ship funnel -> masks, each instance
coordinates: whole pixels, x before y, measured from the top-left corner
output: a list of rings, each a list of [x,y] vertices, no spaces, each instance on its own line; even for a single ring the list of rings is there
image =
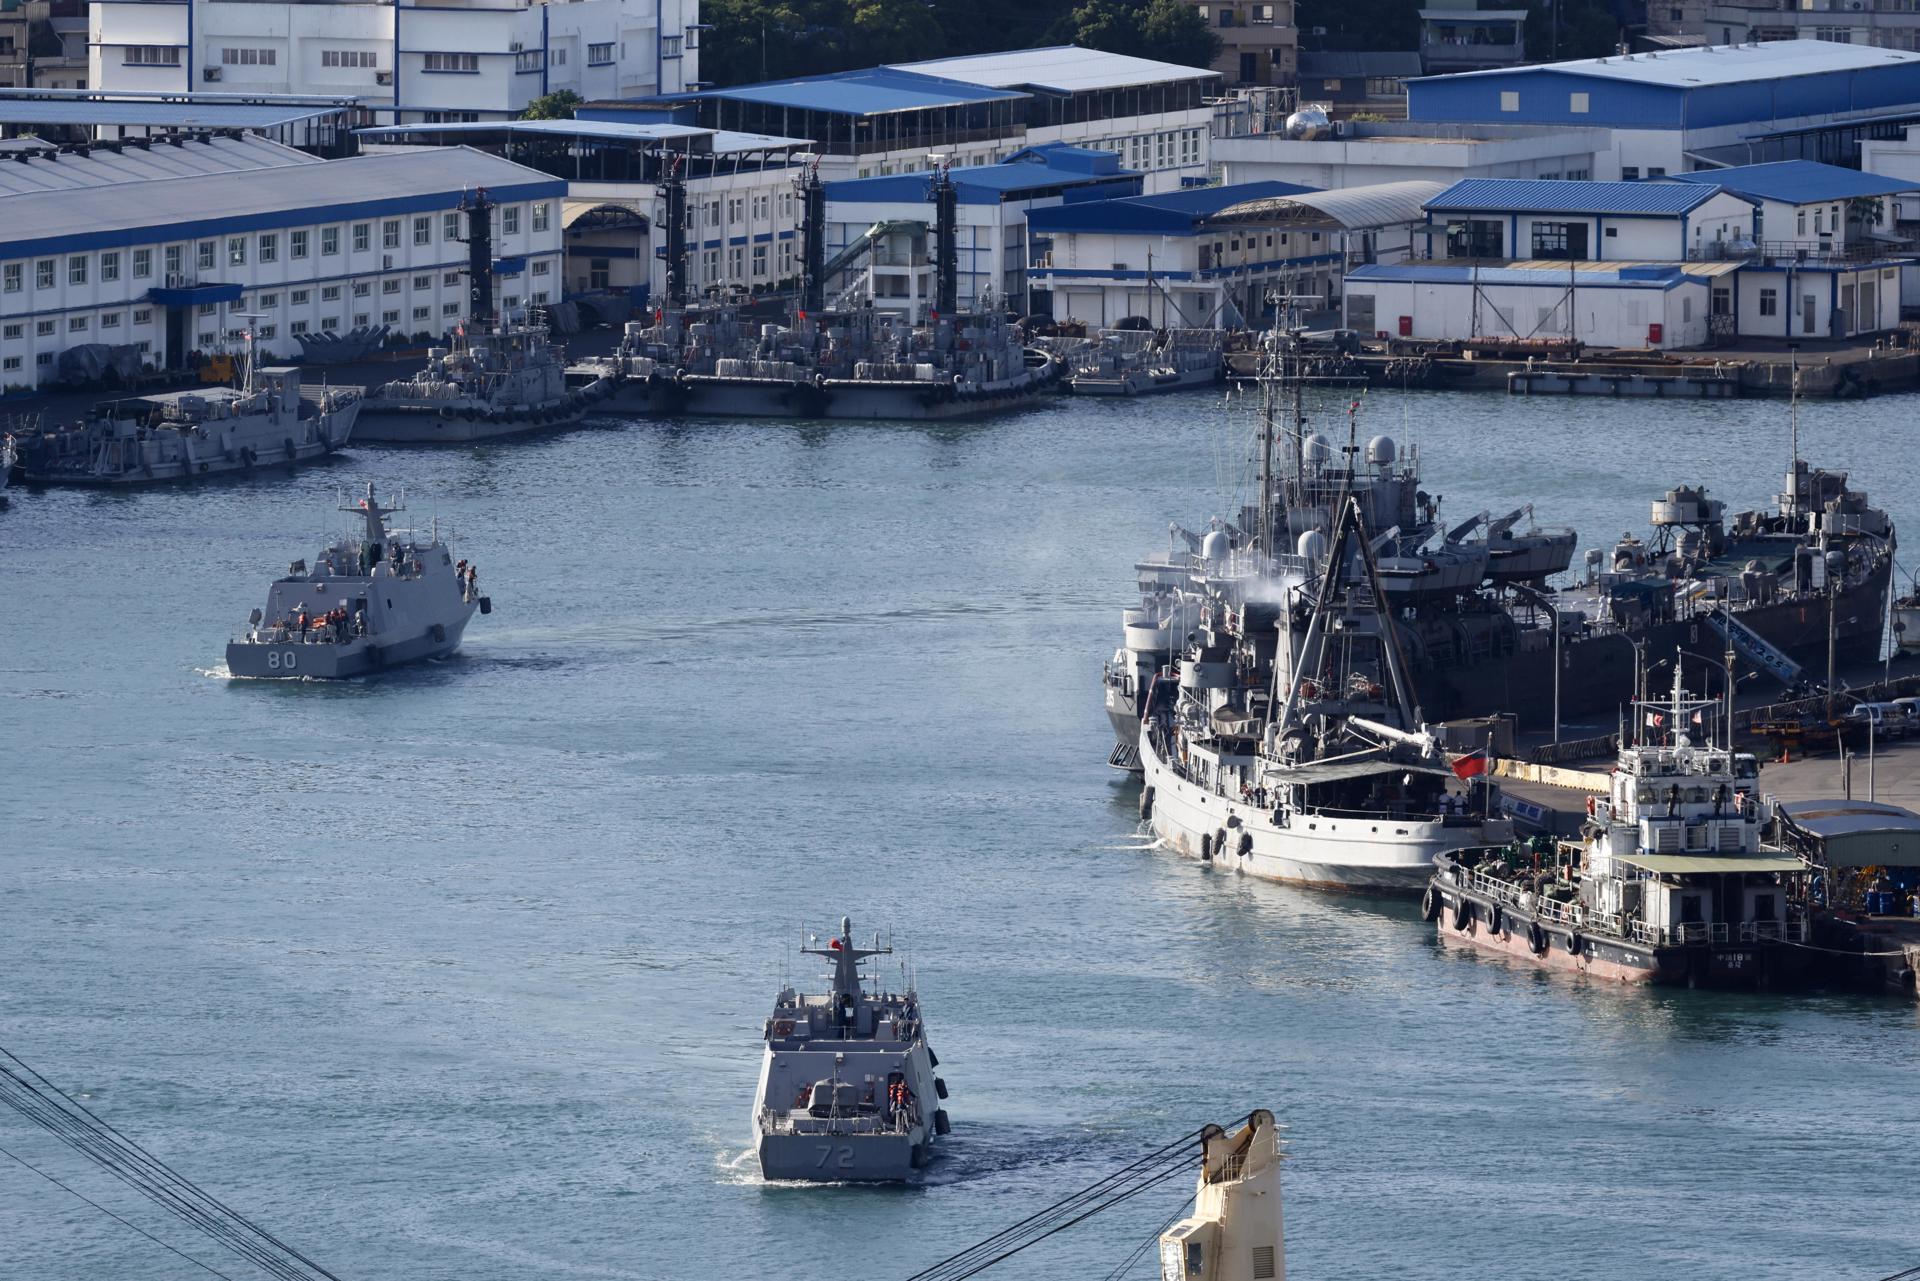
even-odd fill
[[[1231,1133],[1209,1126],[1202,1139],[1202,1165],[1193,1213],[1160,1236],[1161,1281],[1284,1281],[1286,1273],[1279,1171],[1281,1155],[1274,1114],[1263,1109],[1253,1112],[1244,1126]]]

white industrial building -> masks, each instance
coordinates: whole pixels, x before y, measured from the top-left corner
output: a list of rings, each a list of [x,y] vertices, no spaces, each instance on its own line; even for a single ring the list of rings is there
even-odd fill
[[[1611,145],[1607,129],[1484,124],[1427,124],[1415,121],[1372,122],[1336,121],[1304,136],[1277,131],[1214,138],[1212,156],[1226,183],[1280,181],[1329,190],[1404,181],[1434,181],[1445,185],[1470,176],[1582,180],[1592,178],[1596,157]]]
[[[153,172],[136,166],[177,150],[169,143],[9,162],[4,170],[88,170],[83,181],[37,189],[0,185],[0,384],[29,389],[52,375],[61,350],[83,343],[131,344],[155,368],[187,365],[193,355],[231,349],[250,324],[264,353],[298,359],[298,334],[385,324],[402,333],[440,336],[468,317],[467,254],[461,202],[483,187],[495,202],[497,297],[503,307],[559,300],[562,181],[493,156],[457,148],[323,161],[260,139],[182,143],[182,157],[199,146],[227,158],[226,171]]]
[[[1859,184],[1860,175],[1818,166],[1724,170],[1726,188],[1711,173],[1668,182],[1551,182],[1486,179],[1465,180],[1426,202],[1427,226],[1415,232],[1417,260],[1363,267],[1348,272],[1345,315],[1348,326],[1386,336],[1433,340],[1484,338],[1575,340],[1599,346],[1677,348],[1736,338],[1852,337],[1892,329],[1899,321],[1900,267],[1864,244],[1777,243],[1767,238],[1764,191],[1792,230],[1803,199],[1826,212],[1839,183]]]
[[[797,185],[808,140],[718,131],[683,125],[575,119],[375,127],[360,131],[361,144],[371,153],[429,145],[465,145],[505,156],[567,182],[563,215],[566,293],[624,292],[637,303],[666,296],[664,166],[673,165],[683,183],[687,205],[686,291],[689,297],[745,300],[772,292],[796,278],[799,216]]]
[[[1124,167],[1142,174],[1147,192],[1167,191],[1208,180],[1214,103],[1223,92],[1219,72],[1063,45],[939,60],[677,94],[656,102],[593,102],[580,112],[581,118],[620,120],[670,119],[713,129],[813,139],[824,179],[831,181],[921,172],[935,153],[957,166],[997,164],[1027,148],[1056,142],[1113,153]]]
[[[950,170],[956,197],[956,285],[960,306],[994,305],[1025,313],[1029,308],[1027,281],[1030,235],[1027,222],[1033,213],[1063,205],[1140,194],[1141,176],[1123,169],[1113,153],[1053,144],[1024,150],[1002,164]],[[826,190],[825,257],[846,265],[829,281],[829,307],[856,299],[921,319],[934,291],[931,173],[923,172],[829,183]]]
[[[341,96],[361,99],[372,119],[410,121],[499,119],[513,115],[544,94],[569,89],[585,98],[626,97],[685,90],[698,82],[699,0],[452,0],[432,5],[322,0],[199,0],[195,3],[154,3],[150,0],[94,0],[90,13],[90,87],[114,91],[163,92],[217,91],[251,95]]]

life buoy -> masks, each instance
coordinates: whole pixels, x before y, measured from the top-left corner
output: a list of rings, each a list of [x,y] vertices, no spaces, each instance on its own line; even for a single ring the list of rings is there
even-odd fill
[[[1426,922],[1431,923],[1437,920],[1442,909],[1442,902],[1438,890],[1430,884],[1423,897],[1421,906],[1423,918]]]
[[[1143,789],[1138,802],[1139,817],[1144,822],[1151,818],[1155,794],[1155,790],[1151,785]]]
[[[1568,954],[1576,957],[1582,955],[1587,943],[1578,931],[1574,931],[1569,934],[1567,945]]]

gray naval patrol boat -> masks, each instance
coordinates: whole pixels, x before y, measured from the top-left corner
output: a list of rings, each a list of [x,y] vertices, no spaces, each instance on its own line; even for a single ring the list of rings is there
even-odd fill
[[[802,954],[832,960],[831,992],[823,996],[802,995],[790,986],[782,990],[762,1032],[766,1046],[753,1120],[756,1146],[763,1173],[770,1180],[843,1181],[901,1181],[928,1161],[934,1139],[950,1130],[947,1115],[936,1101],[946,1097],[945,1083],[933,1074],[938,1061],[928,1044],[916,992],[867,991],[858,966],[869,957],[891,954],[892,946],[855,947],[848,918],[841,918],[839,934],[824,948],[802,947]]]
[[[435,529],[423,543],[411,530],[389,530],[384,519],[404,509],[403,503],[381,507],[370,483],[363,498],[339,507],[364,521],[363,534],[334,541],[321,551],[311,569],[301,560],[271,586],[266,608],[252,610],[246,633],[226,646],[228,672],[237,678],[349,678],[409,662],[445,657],[456,650],[473,612],[491,613],[491,599],[477,594],[477,571],[464,560],[456,563]]]

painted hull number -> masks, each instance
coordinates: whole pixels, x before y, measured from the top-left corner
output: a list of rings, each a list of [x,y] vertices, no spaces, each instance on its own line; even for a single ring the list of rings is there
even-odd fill
[[[291,672],[297,670],[299,654],[294,650],[282,651],[275,649],[270,649],[267,658],[267,665],[270,670]]]

